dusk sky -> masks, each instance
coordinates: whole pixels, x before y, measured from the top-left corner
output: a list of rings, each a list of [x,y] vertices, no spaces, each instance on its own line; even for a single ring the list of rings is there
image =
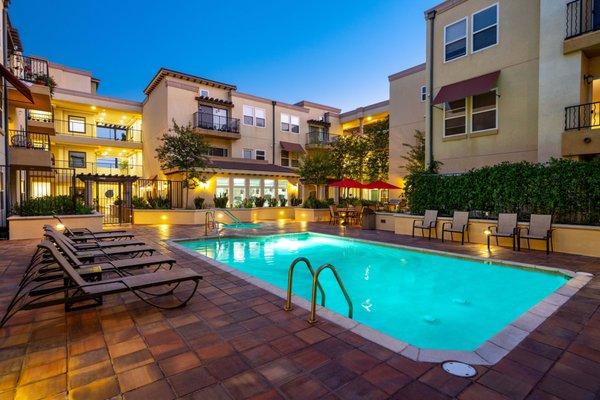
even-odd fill
[[[345,111],[389,98],[387,75],[423,62],[425,58],[425,24],[423,12],[440,0],[376,0],[240,1],[236,0],[220,1],[191,0],[153,1],[112,0],[100,1],[63,0],[52,2],[45,0],[11,1],[9,12],[13,25],[18,29],[27,55],[43,56],[54,62],[91,71],[101,81],[99,94],[143,101],[143,89],[161,66],[236,85],[239,91],[291,103],[305,99],[338,107]]]

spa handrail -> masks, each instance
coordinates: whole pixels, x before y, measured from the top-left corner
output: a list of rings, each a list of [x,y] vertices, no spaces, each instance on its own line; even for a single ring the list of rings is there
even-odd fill
[[[352,319],[353,317],[353,305],[352,301],[342,280],[338,273],[336,268],[331,264],[327,263],[319,267],[316,271],[313,277],[312,293],[311,300],[311,309],[309,317],[308,322],[312,324],[317,322],[316,315],[316,292],[317,286],[321,287],[320,286],[318,279],[321,272],[326,269],[330,269],[332,272],[348,304],[348,317]]]
[[[314,280],[315,272],[309,260],[305,257],[297,257],[291,264],[288,271],[287,299],[284,308],[285,311],[290,311],[293,309],[292,302],[293,272],[296,265],[301,262],[304,262],[311,274]],[[321,303],[322,306],[325,306],[325,293],[321,285],[317,283],[322,298]]]
[[[229,211],[227,210],[220,210],[225,214],[232,220],[234,224],[238,224],[243,222],[237,217]]]

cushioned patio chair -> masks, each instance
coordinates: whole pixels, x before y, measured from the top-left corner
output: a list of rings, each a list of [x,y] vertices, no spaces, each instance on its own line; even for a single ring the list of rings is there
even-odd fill
[[[424,216],[422,220],[413,220],[412,233],[412,237],[415,238],[415,229],[420,229],[423,237],[424,237],[424,230],[428,230],[428,239],[431,240],[431,231],[433,230],[436,238],[438,237],[437,232],[437,226],[438,210],[426,210]]]
[[[553,232],[552,225],[552,215],[546,215],[532,214],[530,218],[530,223],[528,227],[521,228],[519,231],[519,251],[520,249],[520,239],[522,238],[526,239],[528,249],[530,249],[530,240],[538,240],[545,241],[546,245],[546,255],[553,251],[552,232]],[[525,235],[521,232],[525,230]]]
[[[487,247],[490,252],[490,241],[491,237],[495,237],[497,247],[499,244],[499,237],[507,238],[511,238],[512,242],[512,247],[515,251],[517,246],[517,241],[516,239],[518,235],[517,220],[517,213],[499,213],[498,218],[497,225],[488,227],[489,234],[487,236]]]
[[[191,299],[197,289],[201,276],[189,268],[148,273],[130,276],[121,276],[106,279],[93,268],[76,271],[54,245],[48,241],[44,241],[37,247],[50,257],[53,261],[62,271],[59,277],[42,281],[32,280],[19,287],[17,292],[8,306],[0,323],[1,327],[16,313],[21,310],[38,308],[60,304],[64,304],[66,311],[102,304],[105,295],[127,292],[132,293],[145,303],[161,309],[171,309],[183,306]],[[155,299],[164,296],[170,295],[184,282],[190,282],[194,285],[188,296],[181,300],[176,296],[177,304],[170,306],[166,306],[156,303]],[[158,287],[161,291],[154,293],[147,291]],[[83,302],[88,304],[75,307]]]
[[[461,235],[461,244],[464,244],[465,236],[466,234],[468,242],[468,238],[469,212],[458,211],[454,211],[453,218],[451,222],[444,222],[442,225],[442,243],[444,240],[445,232],[449,232],[452,240],[453,240],[453,234],[456,233]]]
[[[337,206],[333,205],[330,205],[329,208],[330,215],[330,219],[329,224],[336,225],[339,223],[339,213],[337,210]]]

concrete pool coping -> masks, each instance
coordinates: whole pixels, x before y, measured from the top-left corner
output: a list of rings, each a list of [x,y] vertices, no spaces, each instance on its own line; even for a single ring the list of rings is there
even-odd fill
[[[232,233],[220,238],[240,238],[274,236],[283,236],[301,233],[311,233],[324,236],[341,237],[349,240],[447,256],[461,258],[484,263],[536,270],[561,274],[571,278],[560,287],[538,302],[509,324],[497,334],[472,351],[436,350],[416,347],[349,318],[318,305],[317,310],[318,316],[330,321],[394,352],[415,361],[426,362],[441,362],[452,360],[478,365],[493,365],[497,363],[592,279],[592,274],[517,262],[511,262],[500,260],[490,260],[486,258],[443,251],[426,249],[365,239],[352,238],[341,235],[333,235],[316,232],[295,232],[297,233],[249,234]],[[178,242],[215,239],[217,236],[205,236],[198,238],[170,239],[166,243],[199,259],[225,272],[229,273],[286,300],[286,291],[276,286],[185,247]],[[310,301],[293,294],[292,304],[310,311]]]

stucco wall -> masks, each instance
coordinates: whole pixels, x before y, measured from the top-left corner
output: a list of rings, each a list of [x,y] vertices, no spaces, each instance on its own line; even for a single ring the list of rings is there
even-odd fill
[[[30,239],[41,239],[43,236],[43,225],[49,225],[56,226],[58,221],[50,216],[34,216],[28,217],[12,216],[8,218],[9,228],[9,240]],[[95,213],[90,215],[73,215],[59,216],[66,226],[70,228],[87,228],[93,231],[102,231],[103,215]]]

